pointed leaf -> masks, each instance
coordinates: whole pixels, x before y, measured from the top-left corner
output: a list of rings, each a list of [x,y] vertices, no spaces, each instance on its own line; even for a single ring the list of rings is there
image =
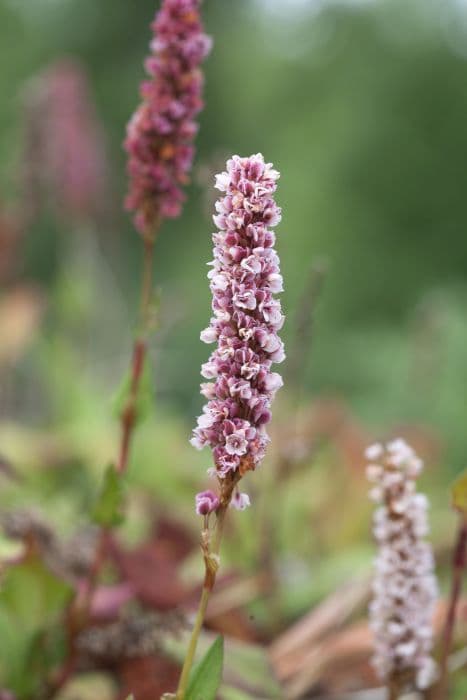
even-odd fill
[[[222,680],[222,676],[224,649],[223,639],[220,635],[208,650],[204,657],[195,669],[191,677],[186,696],[187,700],[216,700],[217,692]]]
[[[122,523],[124,519],[123,507],[124,501],[124,492],[122,476],[116,470],[112,464],[107,467],[104,478],[101,490],[93,510],[92,515],[94,522],[103,527],[115,527]]]
[[[454,508],[460,512],[463,516],[467,518],[467,470],[462,473],[454,483],[452,487],[452,503]]]

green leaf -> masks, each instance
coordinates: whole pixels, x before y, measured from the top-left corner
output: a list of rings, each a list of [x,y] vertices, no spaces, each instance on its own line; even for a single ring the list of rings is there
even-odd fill
[[[152,410],[154,397],[152,374],[150,364],[145,357],[144,363],[139,382],[138,391],[134,408],[135,416],[134,421],[135,425],[142,423],[150,414]],[[130,367],[126,372],[118,389],[112,401],[112,412],[115,417],[119,419],[125,412],[131,400],[132,370]]]
[[[454,483],[452,487],[452,503],[454,508],[460,512],[463,516],[467,518],[467,470],[462,473]]]
[[[36,697],[37,688],[44,673],[54,665],[60,656],[63,645],[63,638],[58,640],[52,630],[63,630],[56,623],[58,617],[73,594],[72,588],[64,581],[53,574],[37,556],[30,556],[21,563],[7,568],[4,577],[2,589],[0,593],[0,672],[1,682],[16,692],[19,696]]]
[[[219,636],[208,650],[205,656],[194,670],[190,680],[187,692],[187,700],[216,700],[216,695],[222,680],[222,674],[224,651],[223,637]]]
[[[59,613],[72,593],[71,586],[56,576],[35,556],[29,558],[22,563],[8,568],[5,575],[0,597],[0,604],[2,608],[7,610],[9,614],[14,615],[18,622],[30,628],[40,627],[54,615]]]
[[[119,525],[123,522],[124,518],[123,505],[124,507],[124,493],[123,478],[116,470],[113,464],[107,467],[101,489],[93,510],[92,515],[94,522],[103,527],[115,527]]]

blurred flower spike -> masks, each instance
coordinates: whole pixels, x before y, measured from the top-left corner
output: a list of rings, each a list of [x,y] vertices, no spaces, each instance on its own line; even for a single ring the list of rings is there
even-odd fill
[[[379,676],[402,690],[406,683],[414,684],[419,688],[426,688],[434,678],[434,662],[431,656],[433,641],[432,619],[437,596],[437,586],[434,570],[434,561],[431,545],[424,539],[428,532],[427,513],[428,502],[425,496],[416,492],[416,480],[423,468],[423,464],[414,451],[405,441],[398,439],[385,445],[375,444],[366,450],[368,480],[373,484],[369,497],[379,506],[374,515],[374,534],[378,547],[373,585],[373,597],[370,607],[370,622],[375,640],[374,666]]]
[[[62,217],[82,223],[101,220],[108,213],[109,171],[104,144],[105,140],[102,126],[97,117],[84,68],[73,59],[62,59],[51,65],[29,83],[25,92],[25,147],[23,171],[24,200],[28,207],[27,218],[32,219],[46,205]]]

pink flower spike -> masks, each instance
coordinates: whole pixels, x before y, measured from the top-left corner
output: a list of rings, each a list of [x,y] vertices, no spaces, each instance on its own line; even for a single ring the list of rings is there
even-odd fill
[[[213,491],[209,490],[202,492],[198,493],[195,498],[196,508],[196,513],[199,515],[206,516],[215,511],[216,511],[220,504],[219,499]]]
[[[216,348],[202,368],[202,375],[213,382],[201,384],[201,391],[208,400],[203,412],[209,419],[201,417],[191,443],[198,447],[207,445],[211,447],[218,476],[222,478],[246,464],[253,469],[263,460],[269,439],[265,427],[271,417],[271,404],[276,392],[282,385],[281,375],[272,371],[272,365],[283,360],[285,356],[282,342],[278,334],[284,320],[280,303],[274,295],[283,289],[278,256],[274,249],[275,237],[268,227],[280,221],[280,210],[273,198],[279,173],[259,153],[246,158],[234,156],[227,162],[227,170],[216,177],[216,187],[226,195],[217,200],[214,220],[219,231],[213,234],[214,254],[209,275],[213,314],[209,327],[201,333],[203,342],[216,342]]]
[[[198,128],[194,120],[203,106],[202,98],[203,76],[199,67],[211,49],[211,39],[204,33],[200,17],[200,0],[164,0],[152,26],[154,37],[150,46],[152,54],[144,64],[150,78],[141,83],[142,102],[128,123],[124,146],[128,156],[129,191],[126,200],[126,208],[134,212],[134,221],[137,229],[144,234],[148,234],[159,218],[173,218],[179,216],[184,196],[182,186],[187,183],[194,155],[193,140]]]

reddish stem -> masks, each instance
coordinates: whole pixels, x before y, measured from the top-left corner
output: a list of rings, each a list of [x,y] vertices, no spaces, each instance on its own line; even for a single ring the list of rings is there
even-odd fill
[[[121,437],[117,467],[117,471],[121,474],[125,472],[128,462],[130,444],[134,426],[136,421],[136,405],[146,352],[146,342],[141,339],[137,339],[134,344],[131,377],[130,395],[127,405],[121,415]]]
[[[77,637],[89,619],[92,597],[100,570],[104,562],[107,545],[108,532],[104,527],[99,532],[94,561],[89,569],[88,576],[74,598],[67,612],[68,655],[61,666],[51,679],[45,696],[52,699],[64,686],[76,671],[79,655],[76,643]]]
[[[467,520],[462,518],[458,532],[452,561],[453,575],[449,604],[444,628],[442,645],[440,678],[438,690],[438,696],[440,700],[447,697],[448,679],[448,659],[452,644],[453,639],[457,608],[461,592],[463,574],[464,570],[467,566]]]
[[[127,467],[131,440],[137,416],[137,401],[147,348],[146,337],[148,330],[152,289],[153,267],[154,235],[144,238],[144,251],[140,309],[140,331],[134,343],[132,359],[130,393],[127,404],[121,415],[121,436],[117,469],[118,473],[123,474]]]

